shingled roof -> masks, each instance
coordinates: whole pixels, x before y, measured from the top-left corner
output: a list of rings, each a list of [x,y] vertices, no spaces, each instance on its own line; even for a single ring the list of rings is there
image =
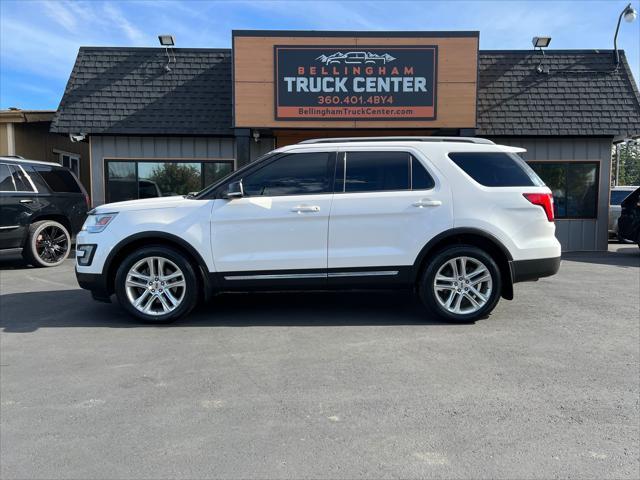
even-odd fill
[[[620,66],[615,70],[612,50],[600,51],[578,50],[568,51],[548,50],[543,58],[540,52],[524,51],[479,51],[479,78],[477,102],[477,134],[491,136],[509,135],[524,136],[530,135],[543,136],[623,136],[640,134],[640,96],[624,54],[620,52]],[[538,73],[535,68],[542,63],[548,73]]]
[[[135,48],[81,47],[50,131],[60,133],[79,132],[93,134],[232,135],[232,55],[230,49],[175,49],[175,63],[170,64],[171,72],[164,71],[168,59],[163,48]],[[548,50],[541,65],[550,72],[542,75],[535,70],[542,58],[540,52],[524,51],[479,51],[479,61],[476,134],[486,136],[601,136],[640,135],[640,96],[623,52],[619,69],[613,69],[612,51],[575,50],[571,51]]]
[[[135,48],[81,47],[56,115],[52,122],[51,131],[60,133],[77,132],[93,134],[155,134],[232,135],[231,49],[174,49],[170,65],[171,71],[166,72],[167,54],[163,48]]]

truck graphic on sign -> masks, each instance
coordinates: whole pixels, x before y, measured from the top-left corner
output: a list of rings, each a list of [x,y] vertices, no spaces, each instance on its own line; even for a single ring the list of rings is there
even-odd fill
[[[393,61],[396,58],[386,53],[381,55],[380,55],[369,52],[361,51],[352,51],[344,53],[342,52],[337,52],[327,56],[323,54],[315,59],[327,65],[342,64],[340,63],[349,64],[384,65]]]

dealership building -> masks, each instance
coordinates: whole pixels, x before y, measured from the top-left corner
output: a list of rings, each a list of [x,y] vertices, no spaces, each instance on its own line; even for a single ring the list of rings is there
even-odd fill
[[[565,251],[607,249],[607,227],[612,143],[640,135],[640,96],[623,51],[601,50],[479,50],[479,32],[233,31],[232,49],[81,47],[50,131],[89,142],[90,190],[93,205],[126,199],[185,193],[199,189],[273,149],[311,138],[353,136],[477,136],[528,150],[523,156],[553,191],[555,200],[557,235]]]

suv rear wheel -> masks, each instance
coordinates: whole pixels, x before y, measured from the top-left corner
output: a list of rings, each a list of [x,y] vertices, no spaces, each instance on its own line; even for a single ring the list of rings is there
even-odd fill
[[[135,251],[125,258],[117,270],[115,281],[115,292],[119,302],[130,314],[146,322],[159,323],[167,323],[175,320],[189,313],[197,303],[198,295],[198,282],[193,267],[187,258],[181,253],[171,248],[163,246],[150,246]]]
[[[499,269],[492,257],[482,250],[476,247],[464,245],[447,248],[438,252],[431,260],[424,270],[421,281],[418,288],[420,297],[427,309],[441,319],[454,322],[470,322],[486,316],[493,310],[499,299],[501,288],[501,281]]]
[[[50,220],[36,221],[30,225],[27,239],[27,243],[23,251],[23,256],[27,262],[36,267],[50,267],[60,265],[69,255],[71,248],[71,238],[67,229],[60,223]]]

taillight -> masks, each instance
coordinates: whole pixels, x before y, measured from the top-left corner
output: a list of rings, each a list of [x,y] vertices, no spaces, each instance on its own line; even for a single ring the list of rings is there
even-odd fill
[[[86,205],[88,210],[90,209],[90,198],[88,194],[86,193],[84,193],[84,197]]]
[[[533,204],[541,206],[545,212],[549,222],[554,222],[554,218],[553,199],[552,194],[544,193],[524,193],[523,196]]]

